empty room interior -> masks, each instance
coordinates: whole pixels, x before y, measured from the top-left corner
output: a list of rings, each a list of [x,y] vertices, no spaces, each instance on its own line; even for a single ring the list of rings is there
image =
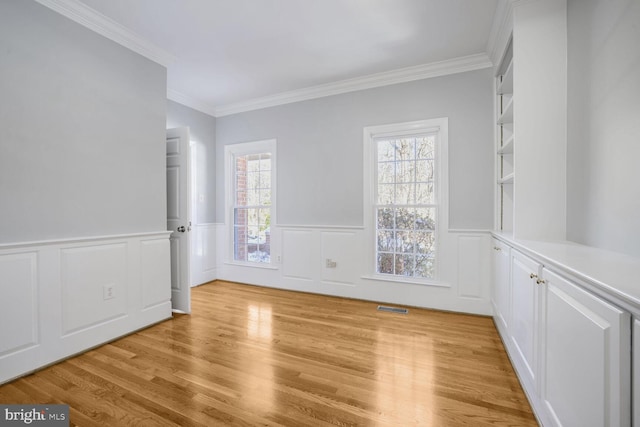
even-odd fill
[[[27,415],[64,408],[62,425],[83,426],[473,426],[640,427],[640,0],[0,0],[0,201],[0,425],[39,425]]]

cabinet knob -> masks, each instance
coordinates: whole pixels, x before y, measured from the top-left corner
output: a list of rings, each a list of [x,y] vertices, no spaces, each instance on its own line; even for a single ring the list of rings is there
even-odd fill
[[[494,246],[493,249],[497,251],[501,251],[501,248]]]
[[[536,282],[538,284],[543,284],[547,282],[543,279],[537,279]]]
[[[537,274],[533,273],[531,273],[530,276],[531,279],[537,278],[538,277]]]

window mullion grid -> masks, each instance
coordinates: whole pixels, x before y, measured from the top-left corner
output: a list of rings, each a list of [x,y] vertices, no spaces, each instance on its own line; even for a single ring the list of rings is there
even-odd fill
[[[375,251],[377,263],[376,270],[384,274],[401,275],[424,278],[434,277],[429,271],[435,267],[437,230],[439,211],[437,188],[438,174],[437,144],[438,132],[428,132],[417,134],[389,134],[374,139],[375,164],[374,183],[374,203],[376,239]],[[419,151],[425,143],[422,138],[429,138],[433,135],[437,140],[424,148],[431,151],[431,155]],[[426,203],[424,197],[430,193],[432,203]],[[393,169],[386,166],[387,163],[393,163]],[[382,146],[386,152],[380,153]],[[418,268],[426,268],[419,273]],[[387,262],[392,262],[392,268]],[[378,214],[384,215],[379,219]],[[410,252],[405,251],[410,248]]]
[[[387,254],[392,256],[392,275],[395,275],[395,259],[398,253],[397,246],[397,236],[396,213],[396,208],[394,204],[373,204],[375,224],[375,255],[376,263],[381,254]],[[378,213],[380,209],[391,209],[393,220],[392,228],[383,228],[378,226],[379,222]],[[381,233],[391,233],[391,240],[393,241],[393,245],[391,249],[383,250],[381,251],[379,247],[380,242],[378,240]],[[377,271],[379,266],[377,266],[375,271]],[[386,275],[390,273],[382,273]]]
[[[250,228],[257,228],[257,241],[255,244],[257,252],[263,249],[261,247],[267,243],[260,243],[260,227],[267,224],[260,219],[266,215],[270,216],[272,209],[272,204],[267,204],[263,203],[263,190],[270,190],[271,186],[264,188],[264,182],[262,182],[262,172],[272,172],[272,168],[266,169],[262,168],[262,159],[271,159],[270,154],[260,153],[236,155],[233,157],[235,173],[235,179],[233,185],[233,199],[232,208],[234,213],[233,218],[234,236],[236,236],[239,231],[248,236],[248,232]],[[251,245],[247,237],[239,241],[234,237],[235,242],[244,250],[241,251],[246,257],[249,253],[249,249]],[[238,169],[238,160],[244,158],[246,163],[243,171]],[[254,219],[257,223],[249,224],[249,215],[252,211],[258,216]],[[257,204],[242,204],[242,202],[247,203],[250,193]],[[238,191],[244,192],[244,200],[238,201]],[[250,186],[249,175],[255,175],[252,181],[254,185]],[[248,166],[249,162],[255,162],[257,161],[257,165],[254,163],[251,170]],[[244,177],[241,189],[238,180]],[[242,221],[238,221],[239,214],[246,219]]]
[[[394,189],[393,195],[392,204],[391,208],[393,213],[393,228],[392,233],[394,245],[393,244],[392,261],[392,271],[394,276],[397,274],[396,269],[396,258],[398,255],[398,239],[397,235],[398,231],[397,220],[397,208],[396,206],[398,194],[398,159],[396,146],[398,142],[394,142],[394,149],[393,166],[394,172],[393,191]]]
[[[262,173],[261,175],[262,169],[261,170],[262,163],[262,158],[263,154],[261,153],[260,153],[257,160],[258,164],[257,172],[258,176],[257,181],[257,186],[258,187],[253,190],[257,191],[258,201],[261,205],[262,199],[261,201],[262,194],[261,190],[262,186]]]
[[[417,229],[417,213],[420,208],[435,208],[437,216],[437,204],[433,203],[427,204],[418,204],[418,183],[424,184],[423,180],[418,178],[418,145],[415,140],[411,148],[412,154],[412,159],[399,158],[398,139],[388,138],[389,143],[394,144],[393,157],[393,174],[392,182],[381,182],[379,166],[388,162],[380,159],[378,150],[379,144],[375,144],[376,157],[374,203],[376,239],[375,251],[377,263],[376,269],[380,272],[385,271],[384,266],[380,264],[381,254],[388,254],[387,259],[391,258],[392,268],[387,267],[385,274],[391,273],[393,275],[406,274],[407,270],[398,273],[396,260],[400,257],[402,263],[410,259],[410,270],[409,274],[412,278],[417,276],[418,256],[426,255],[419,251],[418,237],[425,238],[429,232],[435,240],[435,230]],[[393,216],[393,224],[382,223],[378,217],[379,210],[389,209]],[[391,190],[389,203],[380,204],[380,185],[392,185],[386,189]],[[410,186],[410,196],[412,203],[399,203],[399,197],[403,194],[399,188],[403,186]],[[411,224],[406,223],[406,217],[403,224],[398,224],[398,213],[404,209],[411,212]],[[402,166],[410,168],[412,174],[409,180],[399,176],[399,161],[403,162]],[[385,239],[390,235],[393,241],[393,245],[384,245],[381,248],[379,239]],[[411,252],[406,252],[403,244],[408,238],[411,243]],[[436,159],[421,158],[420,161]],[[434,254],[429,254],[431,259]],[[387,226],[393,229],[383,228]]]
[[[413,183],[413,197],[414,204],[417,210],[417,187],[418,176],[417,165],[418,167],[417,158],[417,144],[414,140],[413,149]],[[413,246],[412,249],[412,277],[416,276],[417,259],[416,228],[416,219],[414,215],[414,220],[412,225],[412,229],[411,233]]]

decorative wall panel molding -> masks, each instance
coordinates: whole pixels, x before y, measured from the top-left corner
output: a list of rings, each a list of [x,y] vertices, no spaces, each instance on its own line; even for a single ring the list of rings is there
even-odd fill
[[[490,236],[487,234],[460,234],[458,237],[458,294],[460,297],[481,299],[485,298],[489,298],[487,285],[489,280],[490,271],[489,267],[490,263],[489,255],[486,249],[490,243]]]
[[[63,325],[62,331],[64,335],[99,324],[126,314],[127,286],[127,245],[123,243],[114,244],[94,245],[80,247],[62,248],[60,252],[61,256],[62,311]]]
[[[315,240],[314,232],[307,230],[283,230],[282,235],[283,249],[283,253],[286,253],[286,258],[282,264],[282,273],[284,277],[296,279],[313,280],[314,273],[317,269],[317,247]]]
[[[365,259],[373,254],[370,248],[365,247],[365,230],[361,227],[344,227],[309,225],[281,225],[271,229],[278,233],[282,244],[280,253],[273,252],[271,266],[246,266],[230,262],[221,255],[230,245],[230,234],[224,224],[218,224],[217,235],[218,253],[217,279],[291,290],[366,300],[487,315],[493,314],[489,297],[489,261],[490,233],[486,230],[451,230],[441,236],[440,267],[441,277],[437,283],[419,284],[401,277],[383,277],[367,270]]]
[[[0,384],[49,364],[152,324],[171,317],[170,284],[169,232],[162,232],[0,245],[0,325]]]
[[[197,286],[217,279],[217,251],[216,244],[218,224],[212,223],[207,223],[203,224],[195,224],[192,229],[191,234],[191,286]]]
[[[0,312],[0,360],[5,355],[13,352],[17,352],[38,345],[38,311],[37,252],[23,252],[0,256],[0,300],[2,304]]]
[[[158,283],[162,283],[166,278],[170,276],[170,264],[166,263],[158,264],[158,260],[169,259],[170,255],[168,246],[165,239],[153,239],[151,240],[141,240],[140,253],[141,294],[142,308],[145,310],[165,304],[171,297],[170,287],[166,286],[158,286]]]
[[[354,285],[359,275],[360,265],[358,258],[353,256],[358,253],[357,241],[355,232],[341,232],[327,231],[321,233],[321,261],[323,266],[322,271],[322,281],[336,283],[344,285]]]

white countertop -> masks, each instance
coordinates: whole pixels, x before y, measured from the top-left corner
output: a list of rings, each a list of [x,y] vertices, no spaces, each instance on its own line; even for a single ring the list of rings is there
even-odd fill
[[[541,261],[544,266],[567,273],[583,281],[592,290],[631,311],[636,317],[640,317],[640,258],[566,241],[541,241],[514,239],[512,235],[495,231],[491,233],[497,238],[504,241],[513,247]]]

